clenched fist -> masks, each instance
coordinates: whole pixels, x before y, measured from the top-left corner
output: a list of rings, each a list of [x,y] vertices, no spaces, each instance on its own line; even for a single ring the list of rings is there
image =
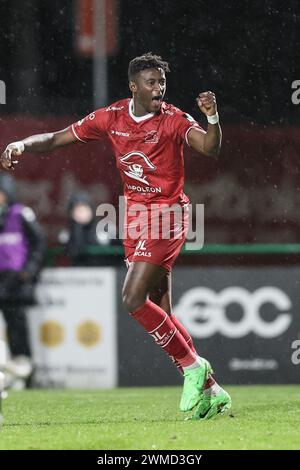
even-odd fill
[[[216,114],[217,112],[217,107],[216,98],[214,93],[210,91],[206,91],[208,92],[204,92],[200,93],[196,99],[198,105],[200,109],[204,114],[208,116],[212,116]]]

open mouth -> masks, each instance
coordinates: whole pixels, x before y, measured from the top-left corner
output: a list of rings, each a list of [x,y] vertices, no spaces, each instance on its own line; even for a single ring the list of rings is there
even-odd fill
[[[159,96],[154,96],[152,99],[152,101],[161,102],[162,100],[162,95],[157,95]]]

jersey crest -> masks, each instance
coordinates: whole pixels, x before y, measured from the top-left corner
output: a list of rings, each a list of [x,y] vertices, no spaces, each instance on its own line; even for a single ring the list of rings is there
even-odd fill
[[[120,161],[125,168],[123,170],[126,175],[131,178],[138,181],[149,185],[149,182],[147,181],[145,173],[156,170],[156,168],[151,162],[147,156],[143,152],[137,151],[133,151],[120,158]]]

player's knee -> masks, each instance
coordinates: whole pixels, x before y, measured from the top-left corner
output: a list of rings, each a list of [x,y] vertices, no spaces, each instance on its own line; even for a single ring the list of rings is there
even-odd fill
[[[122,298],[124,307],[131,313],[132,313],[140,307],[146,302],[146,296],[140,293],[134,293],[126,291],[123,294]]]

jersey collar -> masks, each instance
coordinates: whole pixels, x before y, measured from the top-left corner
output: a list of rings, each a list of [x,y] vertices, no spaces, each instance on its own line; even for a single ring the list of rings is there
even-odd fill
[[[138,117],[133,114],[133,99],[130,99],[129,104],[129,114],[134,121],[136,122],[140,122],[150,118],[154,116],[156,114],[154,113],[149,113],[143,116]]]

